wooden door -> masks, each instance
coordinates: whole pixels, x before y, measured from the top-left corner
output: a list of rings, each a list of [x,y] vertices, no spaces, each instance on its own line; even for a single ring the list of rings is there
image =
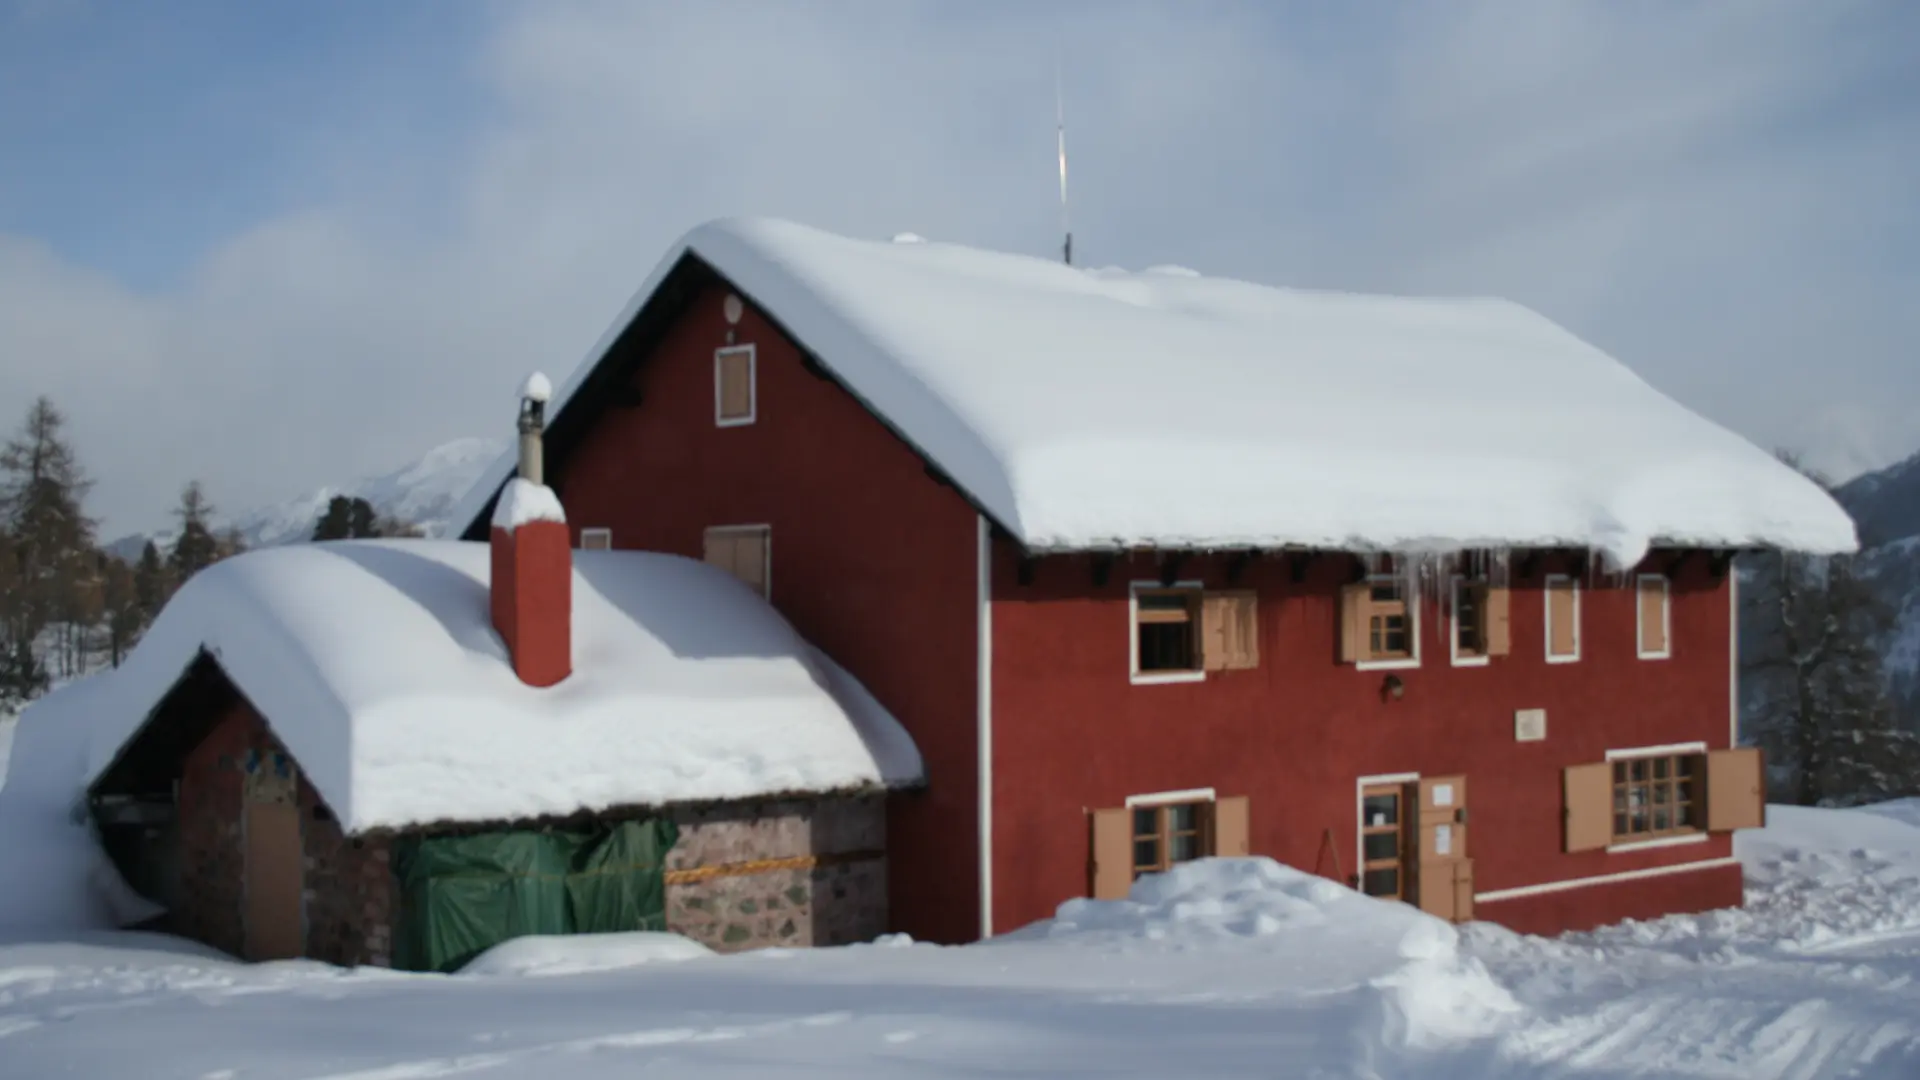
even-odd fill
[[[301,957],[305,951],[302,921],[303,861],[298,805],[290,798],[250,798],[245,801],[244,840],[245,848],[244,925],[246,959],[255,961]]]
[[[1419,906],[1426,912],[1458,923],[1472,919],[1473,909],[1472,863],[1468,848],[1467,784],[1464,776],[1447,776],[1424,779],[1418,782],[1418,818],[1419,822],[1417,892]]]
[[[1410,895],[1407,870],[1409,852],[1406,808],[1408,787],[1403,784],[1369,786],[1363,789],[1361,803],[1361,891],[1367,895],[1389,899],[1405,899]]]

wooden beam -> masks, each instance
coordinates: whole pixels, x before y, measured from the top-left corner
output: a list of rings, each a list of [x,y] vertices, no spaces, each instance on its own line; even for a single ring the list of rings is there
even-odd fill
[[[1030,554],[1024,554],[1019,559],[1017,569],[1017,583],[1022,586],[1030,586],[1033,582],[1038,558]]]
[[[1289,559],[1291,581],[1295,584],[1299,584],[1305,581],[1315,556],[1312,552],[1295,552]]]
[[[1538,549],[1529,549],[1518,561],[1515,567],[1519,580],[1531,580],[1535,575],[1541,564],[1542,554]]]
[[[957,490],[957,487],[947,473],[930,462],[923,464],[923,469],[927,476],[939,484]]]
[[[1352,583],[1364,582],[1368,576],[1368,568],[1366,559],[1357,553],[1351,556],[1352,563],[1349,580]]]
[[[803,352],[801,359],[803,369],[818,380],[828,380],[832,377],[822,363],[810,352]]]

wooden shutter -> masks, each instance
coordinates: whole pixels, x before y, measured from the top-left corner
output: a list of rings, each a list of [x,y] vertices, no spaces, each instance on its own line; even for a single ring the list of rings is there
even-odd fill
[[[722,350],[718,355],[718,416],[724,420],[746,419],[753,414],[753,367],[752,352],[747,349]]]
[[[1578,649],[1576,585],[1570,580],[1558,580],[1549,584],[1547,590],[1549,654],[1555,657],[1567,657],[1575,655]]]
[[[1711,832],[1763,827],[1765,818],[1763,777],[1764,763],[1761,750],[1748,747],[1714,751],[1706,755],[1706,791],[1707,803],[1706,828]]]
[[[1222,857],[1245,857],[1250,854],[1249,819],[1249,798],[1245,796],[1218,798],[1213,807],[1213,854]]]
[[[1641,577],[1638,581],[1639,644],[1641,653],[1664,654],[1668,650],[1666,613],[1668,601],[1667,580],[1662,577]]]
[[[1340,591],[1339,617],[1340,625],[1340,658],[1342,663],[1356,663],[1366,659],[1370,656],[1368,618],[1371,599],[1371,588],[1366,582],[1344,584]]]
[[[1482,611],[1485,624],[1485,644],[1487,656],[1506,656],[1511,650],[1510,605],[1510,590],[1505,587],[1483,586]]]
[[[1133,878],[1133,843],[1130,811],[1123,808],[1094,810],[1090,815],[1089,893],[1094,899],[1111,900],[1124,899],[1128,896]]]
[[[1208,670],[1252,669],[1258,667],[1257,595],[1251,591],[1206,592],[1202,602],[1202,635],[1204,667]]]
[[[763,596],[767,594],[768,533],[765,529],[739,532],[735,538],[734,557],[734,572],[737,577]]]
[[[1421,779],[1418,784],[1418,849],[1422,860],[1454,860],[1467,856],[1467,784],[1464,776],[1456,775]]]
[[[734,573],[734,534],[719,530],[709,529],[703,535],[703,560],[708,564],[721,569],[730,574]]]
[[[1611,765],[1604,762],[1567,767],[1563,774],[1563,811],[1565,851],[1572,853],[1606,848],[1612,841],[1611,807],[1613,790]]]
[[[1456,922],[1466,922],[1474,919],[1474,893],[1473,862],[1472,858],[1463,858],[1453,864],[1453,902],[1452,919]]]

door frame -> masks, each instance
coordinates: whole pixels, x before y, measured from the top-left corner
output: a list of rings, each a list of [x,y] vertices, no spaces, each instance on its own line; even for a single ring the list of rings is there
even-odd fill
[[[1353,836],[1355,861],[1354,888],[1364,894],[1365,880],[1365,792],[1370,787],[1398,786],[1402,788],[1400,819],[1402,830],[1402,894],[1406,891],[1408,839],[1418,844],[1417,797],[1409,801],[1405,791],[1408,786],[1417,784],[1421,777],[1418,772],[1403,772],[1356,777],[1354,797],[1355,823]],[[1416,820],[1409,825],[1407,818],[1409,803],[1414,804]]]

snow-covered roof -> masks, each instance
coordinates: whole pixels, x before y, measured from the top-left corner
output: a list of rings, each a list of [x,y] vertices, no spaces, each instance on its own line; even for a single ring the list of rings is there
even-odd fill
[[[1164,266],[1133,274],[932,242],[897,243],[851,239],[785,221],[719,220],[693,230],[678,243],[556,397],[556,416],[683,255],[696,255],[774,317],[840,379],[1031,550],[1151,545],[1165,548],[1308,547],[1357,550],[1564,546],[1596,547],[1622,563],[1636,562],[1649,545],[1772,546],[1821,552],[1853,550],[1855,534],[1847,515],[1819,488],[1750,443],[1680,406],[1603,352],[1526,307],[1498,299],[1418,299],[1273,288]],[[463,502],[455,521],[473,523],[513,468],[504,454]]]
[[[640,805],[894,786],[920,779],[920,755],[903,729],[854,678],[809,644],[756,594],[723,572],[684,557],[636,552],[575,551],[572,676],[550,689],[531,689],[516,678],[488,614],[489,548],[485,543],[402,540],[338,542],[259,550],[208,567],[177,594],[123,665],[37,703],[34,714],[61,710],[65,701],[101,719],[89,755],[88,783],[99,777],[204,648],[254,705],[349,831],[445,821],[493,821]]]

